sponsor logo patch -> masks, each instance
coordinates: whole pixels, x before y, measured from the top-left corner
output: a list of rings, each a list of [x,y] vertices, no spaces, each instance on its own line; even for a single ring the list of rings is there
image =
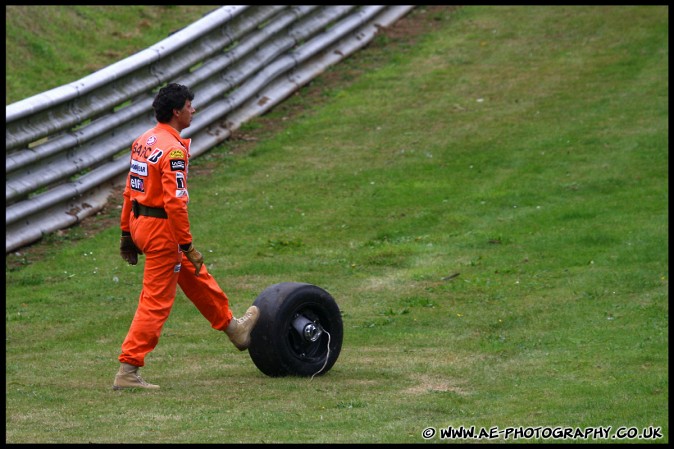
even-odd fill
[[[177,173],[176,174],[176,185],[177,189],[184,189],[186,188],[185,177],[184,173],[180,172],[179,172]]]
[[[170,160],[170,163],[171,171],[179,171],[177,170],[184,171],[185,169],[185,161],[183,160]]]
[[[181,264],[176,264],[174,268],[174,272],[180,272],[181,268]]]
[[[133,190],[140,192],[145,192],[144,187],[144,180],[145,179],[134,176],[130,176],[130,188]]]
[[[172,150],[169,155],[169,158],[173,159],[175,158],[180,159],[184,159],[184,153],[180,150]]]
[[[151,163],[153,164],[157,163],[163,154],[163,151],[159,149],[155,149],[147,160]]]
[[[176,190],[176,198],[187,197],[189,198],[189,195],[187,190],[185,189],[180,189]]]
[[[132,159],[130,167],[130,172],[133,173],[137,174],[141,176],[147,176],[148,174],[148,170],[147,163],[138,161]]]
[[[155,144],[157,140],[156,136],[153,135],[147,138],[146,144],[147,146],[151,146]]]

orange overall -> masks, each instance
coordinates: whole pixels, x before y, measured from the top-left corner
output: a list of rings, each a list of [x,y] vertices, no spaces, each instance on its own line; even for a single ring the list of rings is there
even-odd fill
[[[195,276],[195,267],[182,252],[179,245],[192,242],[187,207],[188,201],[187,180],[190,139],[183,139],[177,130],[167,124],[160,123],[140,136],[132,145],[130,167],[123,196],[124,200],[121,217],[121,230],[130,232],[134,243],[145,256],[143,284],[137,309],[121,349],[120,362],[142,367],[146,355],[156,347],[163,327],[174,303],[177,284],[214,329],[224,331],[232,319],[228,298],[203,264],[199,276]],[[135,216],[132,201],[137,201],[140,205],[165,211],[166,218],[143,215]]]

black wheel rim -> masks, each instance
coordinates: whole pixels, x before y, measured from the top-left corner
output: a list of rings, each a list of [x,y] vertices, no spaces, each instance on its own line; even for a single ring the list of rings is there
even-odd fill
[[[310,341],[303,337],[291,324],[291,319],[286,328],[286,337],[288,341],[288,346],[293,356],[305,363],[317,363],[325,361],[328,351],[328,346],[329,334],[331,330],[329,323],[323,312],[315,308],[309,307],[305,307],[296,311],[292,316],[293,321],[299,314],[315,324],[323,331],[316,341]]]

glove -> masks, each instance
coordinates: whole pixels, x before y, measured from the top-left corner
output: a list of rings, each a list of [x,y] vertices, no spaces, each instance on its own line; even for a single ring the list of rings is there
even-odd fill
[[[120,253],[121,257],[131,265],[136,265],[138,261],[138,255],[142,253],[137,247],[133,241],[131,236],[123,234],[120,241]]]
[[[194,248],[193,244],[190,244],[189,248],[185,252],[186,256],[195,267],[195,275],[198,277],[202,266],[204,262],[203,255],[199,251]]]

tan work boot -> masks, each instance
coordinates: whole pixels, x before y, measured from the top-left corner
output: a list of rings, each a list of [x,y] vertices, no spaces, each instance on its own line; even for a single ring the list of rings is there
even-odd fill
[[[155,389],[159,389],[160,386],[148,383],[142,379],[138,372],[139,371],[139,367],[126,363],[122,363],[115,377],[115,380],[113,384],[113,390],[127,389],[132,388]]]
[[[246,350],[250,344],[250,334],[258,319],[259,315],[259,308],[256,306],[251,306],[243,316],[243,317],[237,319],[233,318],[228,326],[225,330],[225,332],[234,345],[241,351]]]

